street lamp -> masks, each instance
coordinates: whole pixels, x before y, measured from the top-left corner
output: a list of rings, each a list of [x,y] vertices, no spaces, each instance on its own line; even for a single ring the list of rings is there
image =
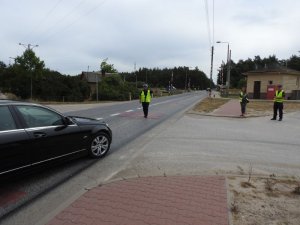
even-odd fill
[[[9,61],[9,65],[11,65],[11,60],[10,59],[13,59],[15,62],[16,58],[12,57],[9,57]]]
[[[218,41],[215,43],[224,43],[228,44],[227,53],[227,77],[226,84],[228,90],[230,87],[230,74],[231,58],[231,51],[229,47],[229,42],[226,42]]]
[[[186,70],[185,83],[185,90],[186,92],[188,87],[189,90],[190,85],[189,87],[190,83],[190,81],[188,86],[187,86],[188,82],[187,84],[187,73],[189,70],[190,69],[194,69],[194,67],[186,67],[187,69]]]
[[[26,50],[31,50],[35,47],[39,47],[39,45],[26,44],[28,45],[21,43],[19,43],[19,45],[25,47]],[[31,77],[30,91],[31,99],[32,101],[32,88],[33,90],[32,83],[32,70],[31,72],[32,68],[30,66],[29,70]]]
[[[26,44],[20,43],[18,44],[26,48],[27,50],[32,49],[35,47],[39,47],[39,45]]]

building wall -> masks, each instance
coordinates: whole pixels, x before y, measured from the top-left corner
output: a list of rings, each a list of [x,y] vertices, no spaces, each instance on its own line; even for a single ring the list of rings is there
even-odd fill
[[[283,79],[283,75],[273,74],[269,74],[265,75],[248,75],[247,82],[247,89],[248,93],[252,93],[253,95],[254,89],[254,81],[261,81],[261,93],[262,93],[266,94],[267,90],[267,86],[269,85],[269,81],[272,81],[274,86],[275,85],[280,84],[284,85],[283,83],[284,77]]]
[[[296,75],[292,75],[282,74],[283,75],[275,74],[268,74],[264,75],[248,75],[247,82],[247,89],[250,98],[253,98],[254,86],[254,81],[261,81],[261,93],[260,95],[261,99],[265,99],[267,94],[267,86],[269,85],[269,81],[272,81],[273,86],[274,85],[280,84],[282,85],[284,90],[285,90],[287,100],[288,99],[293,98],[293,91],[298,90],[300,90],[300,77]]]
[[[277,85],[280,84],[283,86],[283,90],[285,91],[287,100],[288,99],[299,99],[300,93],[300,77],[298,73],[294,74],[282,72],[272,72],[268,71],[267,73],[262,72],[260,73],[248,73],[247,76],[247,91],[249,95],[250,98],[253,98],[254,90],[254,83],[255,81],[259,81],[261,82],[260,91],[260,98],[262,99],[266,99],[267,93],[267,88],[271,80],[273,85]]]
[[[284,81],[283,88],[284,89],[286,93],[290,93],[294,90],[300,90],[300,83],[299,85],[300,80],[299,79],[300,77],[295,75],[285,75],[283,78]]]
[[[96,93],[96,84],[94,83],[89,83],[90,87],[90,97],[91,99],[92,95]]]

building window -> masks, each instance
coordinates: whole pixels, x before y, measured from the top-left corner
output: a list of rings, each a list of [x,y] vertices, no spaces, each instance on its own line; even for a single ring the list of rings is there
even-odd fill
[[[300,78],[298,75],[296,82],[297,87],[299,88]]]

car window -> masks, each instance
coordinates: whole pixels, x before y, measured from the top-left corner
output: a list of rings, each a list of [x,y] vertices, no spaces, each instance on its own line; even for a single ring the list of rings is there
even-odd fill
[[[14,120],[12,116],[10,111],[7,106],[0,106],[0,131],[11,130],[16,129],[16,125]]]
[[[22,115],[28,127],[36,127],[51,126],[62,125],[64,124],[61,115],[58,114],[50,110],[41,107],[35,106],[17,106],[17,108]]]

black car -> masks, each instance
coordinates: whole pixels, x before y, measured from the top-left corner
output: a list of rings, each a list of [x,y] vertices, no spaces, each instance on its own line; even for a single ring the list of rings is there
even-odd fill
[[[81,156],[88,155],[94,158],[101,158],[109,151],[112,139],[112,134],[111,130],[106,123],[99,121],[95,119],[71,116],[65,116],[58,112],[50,108],[37,104],[5,100],[0,100],[0,177],[9,173],[30,168],[34,166],[51,163],[60,159],[72,158]]]

